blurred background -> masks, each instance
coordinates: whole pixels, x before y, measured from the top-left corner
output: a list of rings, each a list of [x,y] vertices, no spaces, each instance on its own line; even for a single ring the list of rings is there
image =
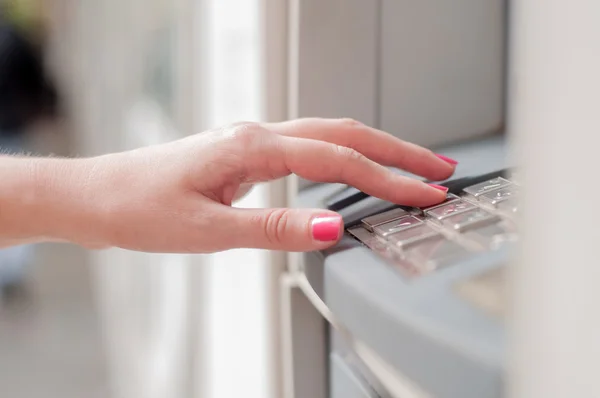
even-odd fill
[[[506,369],[516,397],[598,397],[599,333],[596,244],[598,218],[592,210],[583,217],[555,211],[575,202],[580,209],[595,208],[597,170],[585,163],[597,156],[598,42],[598,2],[554,0],[419,2],[385,0],[0,0],[0,151],[59,156],[91,156],[168,141],[240,120],[275,121],[301,116],[351,117],[432,149],[507,133],[517,145],[510,155],[524,171],[525,209],[522,252],[508,290],[514,313],[507,325],[507,369],[498,367],[487,381],[494,387]],[[330,328],[314,304],[318,302],[302,267],[310,262],[299,255],[252,250],[235,250],[213,255],[154,255],[117,250],[89,252],[69,245],[42,244],[0,250],[0,397],[218,398],[222,397],[277,398],[293,393],[299,398],[327,396],[328,388],[350,385],[335,379],[334,356],[346,349],[329,341]],[[350,307],[332,315],[356,315],[373,343],[382,341],[379,326],[371,307],[388,317],[386,290],[355,289],[334,272],[328,277],[350,287],[333,305]],[[291,179],[258,187],[238,205],[242,207],[288,206],[310,182]],[[504,327],[476,328],[482,337],[455,353],[471,357],[472,346],[504,362],[505,347],[480,344],[504,336]],[[393,382],[401,381],[367,350],[371,369]],[[389,351],[403,364],[411,346]],[[461,387],[450,376],[424,379]],[[353,304],[364,297],[377,297],[360,311]],[[493,164],[499,159],[475,154],[479,162]],[[462,172],[482,171],[461,161]],[[445,357],[441,369],[454,365],[453,357]],[[399,325],[424,319],[403,316]],[[425,369],[427,364],[415,360],[414,369]],[[303,287],[289,275],[307,279]],[[365,375],[365,367],[347,373]],[[388,274],[375,272],[376,283]],[[323,274],[314,286],[322,290]],[[362,272],[346,280],[362,280]],[[347,389],[336,391],[347,398]]]
[[[280,396],[277,290],[276,281],[285,261],[283,254],[244,250],[208,256],[150,255],[116,250],[89,253],[74,246],[45,244],[0,251],[0,397],[46,397],[272,397]],[[0,0],[0,147],[7,152],[21,151],[60,156],[89,156],[172,140],[215,126],[241,120],[278,120],[286,118],[285,55],[285,0]],[[284,203],[286,187],[281,183],[258,188],[239,205],[249,207]]]

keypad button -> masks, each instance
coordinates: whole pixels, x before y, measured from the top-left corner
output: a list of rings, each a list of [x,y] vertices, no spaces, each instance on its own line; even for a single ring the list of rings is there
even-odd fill
[[[386,237],[390,235],[404,230],[423,223],[423,221],[413,216],[406,216],[394,221],[380,225],[374,228],[374,232],[379,236]]]
[[[447,194],[446,200],[440,203],[430,206],[418,208],[415,208],[414,210],[416,214],[424,214],[427,212],[437,208],[456,201],[460,199],[459,197],[453,194]]]
[[[440,233],[429,226],[425,224],[421,224],[397,233],[387,236],[387,239],[398,247],[401,248],[405,248],[411,245],[415,244],[424,240],[429,239],[440,236]]]
[[[511,215],[518,213],[519,209],[519,205],[518,201],[514,198],[509,198],[508,200],[500,202],[496,206],[498,210],[503,212],[503,213]]]
[[[404,277],[414,277],[422,274],[422,270],[417,266],[419,265],[410,261],[404,256],[402,256],[398,248],[393,243],[389,242],[361,227],[355,227],[348,230],[348,232],[357,238],[366,246],[377,255],[384,259],[396,269],[401,272]]]
[[[477,198],[486,193],[490,191],[505,187],[511,184],[509,181],[501,177],[495,178],[482,183],[480,183],[464,189],[466,193]]]
[[[516,235],[510,232],[500,223],[495,223],[488,225],[479,227],[469,231],[464,235],[468,239],[474,241],[486,248],[494,250],[499,248],[506,244],[516,241]]]
[[[351,228],[347,231],[357,238],[373,253],[406,276],[422,275],[429,272],[458,263],[471,256],[474,251],[493,250],[516,241],[518,236],[515,220],[515,216],[519,211],[519,196],[521,188],[518,184],[518,177],[514,182],[512,177],[507,179],[500,177],[466,188],[460,197],[449,193],[445,202],[423,208],[396,208],[364,218],[359,226]]]
[[[469,251],[462,246],[455,242],[442,237],[438,239],[430,239],[422,242],[410,248],[407,253],[407,258],[412,262],[418,265],[425,270],[433,270],[449,266],[455,264],[459,261],[471,255]]]
[[[455,215],[442,220],[443,225],[457,231],[464,231],[470,228],[495,222],[499,219],[499,217],[479,208]]]
[[[364,242],[369,240],[373,238],[373,234],[361,226],[356,226],[358,227],[353,227],[348,229],[347,232],[354,236],[356,238],[360,241],[364,243]]]
[[[398,259],[398,253],[396,248],[391,244],[380,237],[371,233],[363,227],[355,227],[348,230],[348,232],[354,236],[366,246],[374,252],[379,255],[387,259],[394,260]]]
[[[482,200],[496,207],[499,203],[516,197],[518,193],[517,187],[513,185],[508,186],[503,188],[488,192],[480,196]]]
[[[442,220],[453,215],[462,213],[469,210],[477,208],[476,206],[468,202],[460,200],[457,200],[442,206],[437,207],[433,209],[426,211],[426,215],[433,218],[437,220]]]
[[[379,214],[368,217],[362,220],[363,225],[369,230],[373,231],[374,227],[397,219],[408,215],[408,213],[405,209],[397,208]]]

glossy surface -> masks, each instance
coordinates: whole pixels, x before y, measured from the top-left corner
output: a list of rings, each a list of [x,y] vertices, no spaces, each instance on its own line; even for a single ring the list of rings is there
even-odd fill
[[[384,237],[402,231],[406,229],[422,223],[423,221],[413,216],[406,216],[391,222],[380,225],[374,228],[374,232],[378,235]]]
[[[374,227],[392,221],[401,217],[409,215],[409,213],[401,208],[397,208],[389,211],[368,217],[362,220],[363,225],[368,229],[372,231]]]
[[[471,195],[477,198],[478,197],[490,191],[497,189],[502,188],[511,184],[511,182],[501,177],[497,177],[488,181],[469,187],[464,190],[466,193]]]
[[[519,187],[503,177],[498,177],[464,189],[463,195],[457,196],[450,193],[443,203],[426,208],[395,209],[362,219],[362,226],[353,228],[347,231],[377,254],[386,259],[397,268],[405,270],[411,269],[411,275],[424,274],[448,266],[476,252],[495,250],[518,240],[517,229],[512,217],[518,210]]]

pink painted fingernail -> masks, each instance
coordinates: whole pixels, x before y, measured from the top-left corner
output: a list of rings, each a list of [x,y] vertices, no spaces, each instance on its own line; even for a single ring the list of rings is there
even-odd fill
[[[312,234],[314,239],[318,241],[327,242],[335,241],[339,238],[342,222],[342,218],[334,216],[324,216],[313,219],[312,224]]]
[[[457,165],[458,163],[459,162],[446,156],[439,154],[434,155],[436,156],[442,160],[443,160],[448,163],[452,165]]]
[[[440,186],[442,185],[432,184],[427,184],[430,186],[434,188],[444,192],[445,193],[447,193],[449,189],[448,187]]]

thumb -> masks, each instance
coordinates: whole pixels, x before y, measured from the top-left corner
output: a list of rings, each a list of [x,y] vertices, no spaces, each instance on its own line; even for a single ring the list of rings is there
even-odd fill
[[[247,209],[231,208],[228,217],[231,221],[224,224],[230,224],[228,228],[230,241],[234,247],[243,248],[256,248],[297,252],[321,250],[336,244],[342,236],[343,228],[343,220],[339,214],[321,209]]]

